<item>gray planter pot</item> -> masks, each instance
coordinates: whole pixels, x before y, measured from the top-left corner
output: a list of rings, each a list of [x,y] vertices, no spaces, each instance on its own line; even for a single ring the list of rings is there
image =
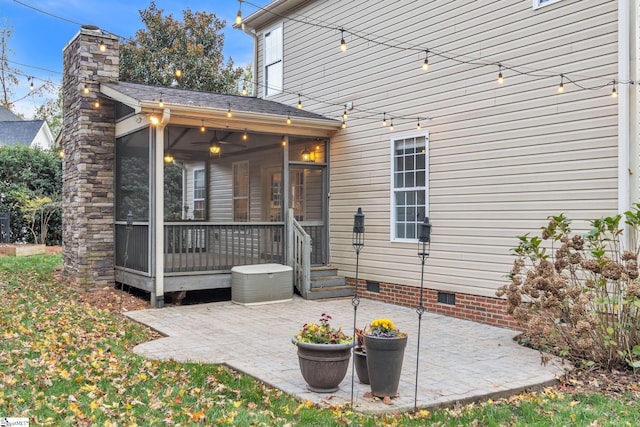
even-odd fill
[[[353,350],[355,370],[360,383],[365,384],[369,384],[370,382],[368,373],[367,362],[367,357],[366,352],[362,351],[361,347],[355,347]]]
[[[340,384],[345,377],[348,368],[351,352],[352,344],[315,344],[293,341],[297,344],[298,352],[297,351],[301,374],[307,383],[308,389],[314,392],[325,393],[329,393],[338,390]]]
[[[397,338],[382,338],[365,335],[364,342],[367,353],[367,363],[371,392],[375,397],[396,397],[402,368],[404,353],[407,341],[407,337]]]

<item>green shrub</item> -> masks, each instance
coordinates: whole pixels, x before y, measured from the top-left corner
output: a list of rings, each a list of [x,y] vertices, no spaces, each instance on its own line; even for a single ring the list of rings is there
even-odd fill
[[[573,361],[599,365],[609,369],[630,367],[634,369],[640,367],[640,286],[638,267],[638,239],[640,224],[640,204],[635,204],[632,211],[625,212],[624,217],[631,248],[624,249],[622,215],[604,218],[591,221],[591,230],[583,236],[571,235],[570,220],[562,214],[548,217],[549,224],[542,228],[540,237],[527,234],[518,237],[520,243],[513,250],[516,256],[509,278],[510,283],[499,288],[497,296],[506,296],[509,311],[522,328],[524,333],[533,346],[564,356]],[[550,239],[552,256],[541,243]]]

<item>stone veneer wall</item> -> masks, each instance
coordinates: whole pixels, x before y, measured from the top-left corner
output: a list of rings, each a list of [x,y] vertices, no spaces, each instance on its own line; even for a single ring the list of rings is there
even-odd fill
[[[117,37],[102,33],[99,29],[84,26],[63,50],[64,65],[63,88],[63,119],[62,146],[64,155],[63,164],[63,267],[62,276],[65,283],[78,288],[86,290],[114,284],[114,173],[115,143],[115,108],[113,102],[99,96],[99,82],[117,81],[119,73],[119,50]],[[104,42],[107,50],[100,52],[100,41]],[[90,90],[87,95],[82,92],[86,83]],[[101,103],[98,108],[94,105],[97,100]]]
[[[438,291],[424,287],[423,293],[423,304],[427,312],[436,313],[496,326],[519,330],[520,328],[513,318],[506,310],[507,304],[505,300],[498,298],[493,298],[461,293],[455,293],[455,305],[438,303]],[[383,283],[379,282],[379,292],[367,291],[367,280],[359,280],[358,293],[361,297],[413,308],[418,308],[420,288],[406,285]],[[355,279],[351,278],[346,280],[351,286],[355,286]]]

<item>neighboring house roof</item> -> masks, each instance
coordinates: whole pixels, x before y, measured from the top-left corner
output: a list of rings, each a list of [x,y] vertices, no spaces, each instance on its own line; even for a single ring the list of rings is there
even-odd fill
[[[4,106],[0,106],[0,122],[11,121],[22,121],[23,119],[15,114],[5,107]]]
[[[0,145],[23,145],[33,147],[38,146],[44,149],[48,149],[51,145],[53,138],[50,131],[48,130],[48,126],[44,120],[22,120],[18,121],[0,121]]]
[[[189,108],[198,107],[205,109],[225,112],[229,109],[235,113],[246,113],[262,115],[306,119],[319,122],[326,122],[328,126],[336,127],[340,125],[338,121],[321,115],[280,103],[250,96],[232,95],[156,86],[137,83],[119,82],[115,83],[101,83],[101,92],[134,108],[154,107],[159,112],[158,103],[161,98],[165,105],[172,108],[181,107]]]

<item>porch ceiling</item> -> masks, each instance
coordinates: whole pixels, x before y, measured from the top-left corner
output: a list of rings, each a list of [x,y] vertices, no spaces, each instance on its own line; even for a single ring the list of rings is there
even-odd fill
[[[103,95],[134,109],[137,114],[146,115],[168,113],[170,120],[168,124],[176,124],[199,127],[203,124],[209,128],[234,131],[266,132],[276,134],[327,137],[340,128],[341,122],[307,111],[276,102],[254,97],[213,93],[124,82],[102,83],[99,89]],[[291,125],[286,125],[287,117],[291,117]],[[158,107],[160,98],[164,104],[163,108]],[[232,117],[226,116],[230,110]]]

